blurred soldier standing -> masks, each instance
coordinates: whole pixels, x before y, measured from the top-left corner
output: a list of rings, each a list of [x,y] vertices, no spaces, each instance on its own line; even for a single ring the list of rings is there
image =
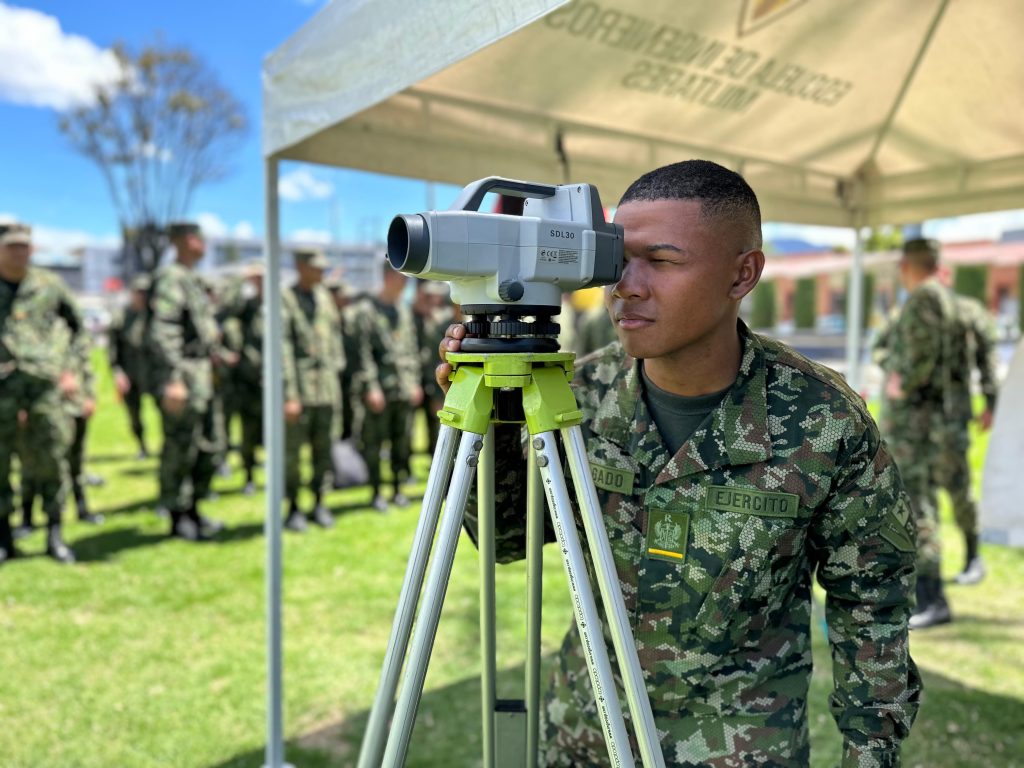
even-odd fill
[[[256,464],[256,449],[262,442],[263,398],[262,375],[262,350],[264,330],[264,314],[262,297],[263,281],[263,266],[257,262],[247,266],[243,279],[227,299],[222,311],[232,321],[236,323],[239,331],[238,361],[233,370],[233,399],[241,424],[241,438],[240,451],[246,480],[243,495],[252,495],[255,491],[254,471]]]
[[[160,505],[169,510],[171,518],[170,535],[192,541],[207,539],[222,528],[222,524],[201,516],[196,503],[206,496],[224,444],[223,424],[214,402],[212,358],[220,343],[213,309],[204,286],[194,268],[204,255],[205,245],[199,225],[189,222],[179,222],[169,225],[168,233],[176,254],[175,261],[157,270],[151,294],[151,317],[149,335],[153,364],[153,391],[159,402],[163,423],[164,441],[160,464]]]
[[[394,494],[393,501],[397,506],[407,506],[408,500],[400,488],[410,471],[411,437],[413,411],[423,400],[419,354],[416,345],[416,331],[412,312],[408,305],[400,302],[407,278],[385,263],[382,289],[377,297],[368,297],[360,302],[359,321],[360,333],[368,339],[375,368],[375,376],[358,374],[367,411],[362,433],[362,452],[368,466],[370,484],[373,492],[373,507],[381,512],[387,511],[387,503],[380,491],[381,479],[381,450],[385,441],[389,441]]]
[[[444,337],[447,327],[453,320],[452,306],[448,300],[448,290],[445,284],[439,281],[417,280],[413,316],[421,366],[421,387],[423,391],[423,399],[418,409],[424,413],[428,437],[427,452],[432,455],[436,446],[440,425],[436,415],[444,404],[444,393],[434,380],[433,367],[438,346]]]
[[[582,317],[575,350],[577,357],[582,357],[606,346],[616,340],[615,330],[606,308],[602,306],[598,306],[587,311]]]
[[[22,466],[30,466],[47,520],[47,554],[60,562],[74,562],[74,555],[62,539],[61,522],[67,479],[66,454],[71,441],[71,424],[66,414],[67,400],[77,395],[80,382],[69,362],[73,357],[81,366],[88,353],[86,334],[75,300],[60,277],[30,265],[32,250],[30,227],[11,223],[0,237],[0,563],[16,555],[9,518],[13,510],[13,494],[10,478],[12,454],[21,432],[20,458]],[[59,334],[67,333],[68,343],[62,343]]]
[[[980,528],[976,504],[972,494],[971,474],[968,455],[970,445],[969,424],[973,417],[971,379],[973,370],[978,369],[982,394],[985,399],[985,408],[978,418],[980,429],[987,430],[991,427],[997,396],[995,349],[996,329],[991,316],[980,302],[970,297],[955,295],[957,318],[965,335],[968,365],[954,367],[952,371],[953,397],[952,418],[945,422],[946,428],[939,437],[942,446],[941,457],[936,474],[936,483],[946,488],[949,493],[956,522],[964,537],[966,554],[964,569],[954,579],[960,585],[971,585],[982,581],[986,572],[978,547]]]
[[[147,339],[148,317],[148,299],[151,282],[149,276],[138,276],[133,280],[129,305],[114,317],[108,330],[108,357],[113,374],[116,391],[128,410],[132,430],[139,447],[138,458],[143,459],[149,456],[144,435],[144,428],[141,415],[142,398],[148,391],[147,373],[149,365]]]
[[[328,286],[334,299],[341,323],[341,342],[346,363],[339,376],[340,386],[342,431],[340,436],[342,440],[357,439],[361,432],[365,417],[365,409],[361,400],[361,381],[366,378],[375,379],[377,375],[368,339],[360,333],[358,319],[360,294],[351,286],[346,285],[339,279],[333,279]]]
[[[967,368],[966,335],[958,319],[954,294],[937,277],[939,249],[935,240],[916,239],[905,242],[900,266],[901,280],[908,293],[908,297],[889,335],[885,392],[888,403],[889,441],[893,455],[902,476],[917,521],[918,539],[916,609],[910,620],[910,628],[923,628],[952,621],[941,578],[941,547],[936,488],[937,473],[950,428],[964,429],[957,407],[954,383],[955,370]]]
[[[282,295],[284,318],[283,343],[283,369],[286,430],[286,457],[285,482],[289,508],[285,526],[299,533],[307,528],[307,518],[298,505],[301,446],[308,441],[311,449],[312,471],[310,487],[315,496],[311,517],[319,525],[330,528],[334,523],[332,515],[322,502],[331,485],[332,474],[331,449],[333,441],[340,432],[340,412],[339,375],[345,364],[339,317],[332,296],[322,284],[324,270],[329,266],[325,256],[320,250],[311,249],[294,252],[298,282]]]

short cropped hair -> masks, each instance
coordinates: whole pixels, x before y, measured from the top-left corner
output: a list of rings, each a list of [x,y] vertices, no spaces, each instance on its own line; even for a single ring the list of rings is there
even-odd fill
[[[620,206],[634,201],[691,200],[700,202],[702,216],[729,222],[744,234],[746,250],[762,248],[761,217],[759,203],[753,190],[740,175],[714,162],[694,159],[680,162],[661,167],[646,173],[630,185],[619,202]]]
[[[940,245],[936,240],[928,238],[915,238],[905,242],[903,246],[903,260],[929,273],[934,272],[938,269]]]

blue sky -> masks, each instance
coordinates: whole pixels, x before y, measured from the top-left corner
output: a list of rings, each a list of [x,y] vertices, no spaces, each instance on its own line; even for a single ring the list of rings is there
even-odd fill
[[[105,49],[118,40],[136,46],[159,39],[192,47],[245,106],[250,123],[249,135],[234,159],[234,172],[225,180],[199,188],[190,213],[212,232],[261,235],[263,223],[262,166],[260,147],[260,69],[262,58],[310,19],[323,4],[320,0],[222,0],[155,3],[121,0],[59,0],[14,4],[0,1],[0,177],[0,216],[33,222],[39,239],[58,249],[87,241],[116,241],[117,219],[98,168],[70,148],[58,130],[59,109],[84,88],[90,68],[103,67]],[[282,168],[282,229],[285,236],[322,240],[333,236],[345,241],[363,241],[380,238],[393,214],[426,209],[430,193],[423,182],[313,166],[286,164]],[[925,232],[950,240],[998,235],[1003,227],[1024,227],[1024,211],[931,222]],[[770,225],[765,229],[768,237],[798,237],[824,243],[851,243],[852,233],[841,230]],[[446,207],[458,192],[455,187],[436,185],[432,195],[437,207]]]

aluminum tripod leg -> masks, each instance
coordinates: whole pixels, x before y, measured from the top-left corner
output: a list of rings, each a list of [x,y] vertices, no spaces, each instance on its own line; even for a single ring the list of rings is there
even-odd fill
[[[461,439],[443,512],[434,555],[430,563],[422,598],[422,606],[417,617],[407,659],[406,671],[399,694],[382,764],[386,768],[401,768],[405,761],[430,657],[464,516],[464,511],[483,441],[480,435],[464,432]]]
[[[384,749],[388,722],[390,718],[403,662],[408,645],[415,613],[440,512],[444,491],[452,469],[451,464],[459,432],[449,426],[442,424],[430,469],[422,506],[385,656],[381,677],[358,759],[358,768],[377,768],[380,764]]]
[[[544,522],[544,495],[536,459],[536,452],[530,450],[527,459],[527,522],[526,545],[527,589],[527,646],[525,687],[527,716],[526,742],[527,768],[536,768],[538,762],[540,738],[539,729],[541,650],[541,621],[542,609]]]
[[[614,561],[587,458],[587,454],[581,428],[575,426],[560,430],[568,463],[573,480],[603,604],[619,666],[643,764],[646,768],[664,768],[665,764],[645,682],[615,568]]]
[[[478,494],[478,552],[480,583],[480,642],[483,768],[494,768],[497,756],[495,712],[496,696],[496,652],[495,539],[494,501],[495,483],[495,459],[494,428],[492,424],[485,438],[477,472]]]
[[[593,592],[589,582],[554,433],[545,432],[531,437],[531,448],[537,452],[537,460],[558,544],[562,552],[578,629],[583,646],[599,716],[601,721],[612,768],[632,768],[635,764],[632,755]]]

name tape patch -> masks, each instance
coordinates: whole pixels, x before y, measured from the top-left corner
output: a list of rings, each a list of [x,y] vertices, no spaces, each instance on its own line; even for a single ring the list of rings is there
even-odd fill
[[[733,486],[720,486],[714,485],[708,487],[705,499],[705,509],[770,517],[796,518],[798,514],[799,498],[796,494],[771,492]]]
[[[606,466],[591,462],[591,470],[595,486],[606,491],[628,495],[633,492],[634,473],[627,470]]]

